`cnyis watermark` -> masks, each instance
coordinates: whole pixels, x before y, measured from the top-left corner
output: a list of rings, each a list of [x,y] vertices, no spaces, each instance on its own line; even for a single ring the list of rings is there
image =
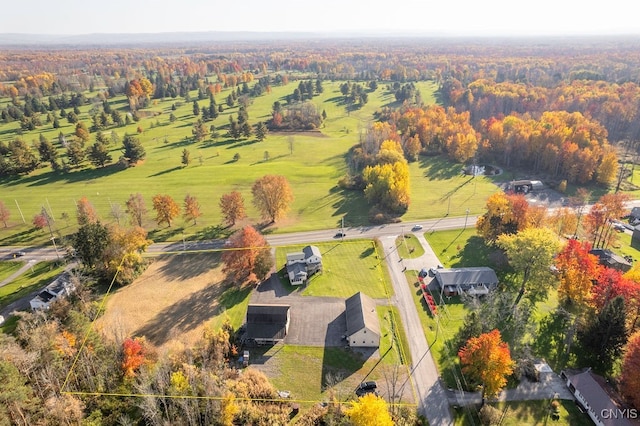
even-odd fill
[[[603,409],[600,414],[602,419],[636,419],[640,418],[639,413],[637,409],[619,409]]]

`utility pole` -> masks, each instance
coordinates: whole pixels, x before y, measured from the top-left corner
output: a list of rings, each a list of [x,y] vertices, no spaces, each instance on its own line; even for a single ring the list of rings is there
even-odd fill
[[[465,221],[464,230],[466,230],[468,217],[469,215],[470,210],[467,207],[466,212]]]
[[[23,214],[17,201],[17,199],[14,199],[16,205],[20,213],[21,217],[23,221],[23,224],[26,224],[26,222]]]

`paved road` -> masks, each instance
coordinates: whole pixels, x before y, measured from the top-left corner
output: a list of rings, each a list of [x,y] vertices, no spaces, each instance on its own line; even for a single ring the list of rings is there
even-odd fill
[[[425,254],[419,258],[409,261],[401,260],[396,248],[396,236],[388,236],[381,238],[383,244],[388,267],[395,293],[394,300],[399,309],[408,339],[412,362],[411,370],[413,383],[418,403],[418,411],[426,416],[430,425],[449,425],[454,423],[449,408],[449,401],[447,393],[440,381],[439,375],[430,348],[431,343],[427,342],[414,301],[413,288],[408,284],[403,271],[405,268],[418,270],[425,266],[432,266],[438,263],[437,258],[422,235],[424,229],[416,235],[425,248]]]

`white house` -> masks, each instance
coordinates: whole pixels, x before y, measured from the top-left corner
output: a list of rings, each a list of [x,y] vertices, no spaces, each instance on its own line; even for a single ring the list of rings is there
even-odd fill
[[[310,245],[303,248],[301,252],[287,253],[287,259],[286,268],[290,283],[293,285],[301,285],[305,283],[309,277],[318,272],[322,272],[322,255],[318,247]]]
[[[59,298],[65,297],[71,294],[75,289],[74,285],[72,284],[68,274],[62,274],[56,278],[53,282],[46,286],[44,290],[40,292],[37,296],[30,300],[30,306],[32,310],[47,309],[49,308],[51,303]]]
[[[583,407],[595,424],[599,426],[624,426],[631,425],[629,419],[632,412],[618,405],[609,393],[604,389],[608,387],[603,378],[593,373],[589,369],[582,372],[573,374],[566,371],[561,371],[561,377],[566,380],[566,385],[575,397],[577,402]]]
[[[359,292],[345,300],[345,309],[347,328],[346,336],[351,347],[379,347],[381,334],[379,320],[377,314],[375,301],[363,293]]]

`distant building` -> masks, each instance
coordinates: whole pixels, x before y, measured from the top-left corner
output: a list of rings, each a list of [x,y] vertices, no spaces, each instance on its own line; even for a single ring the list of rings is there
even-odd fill
[[[63,298],[71,294],[75,290],[75,286],[71,282],[69,274],[65,273],[56,278],[53,282],[46,286],[37,296],[30,300],[30,306],[32,310],[48,309],[53,302],[59,298]]]
[[[518,180],[516,181],[511,181],[509,184],[508,189],[512,190],[513,192],[518,193],[526,194],[535,191],[544,189],[544,185],[541,181],[533,180]]]
[[[616,254],[611,251],[607,249],[593,249],[589,251],[589,253],[597,256],[601,265],[618,270],[622,272],[625,272],[631,269],[632,265],[628,260],[621,256]]]
[[[347,328],[346,336],[351,347],[379,347],[381,334],[379,320],[377,314],[375,301],[365,294],[359,292],[345,300],[345,308]]]
[[[254,341],[259,344],[274,344],[283,340],[287,335],[290,323],[290,306],[277,304],[272,305],[250,304],[247,309],[246,322],[246,338]]]
[[[470,267],[466,268],[457,268],[451,269],[447,268],[435,269],[434,274],[440,288],[441,292],[448,296],[457,295],[464,293],[474,295],[481,295],[489,293],[489,291],[496,288],[498,283],[498,279],[494,270],[488,267]]]
[[[318,247],[310,245],[303,248],[301,252],[287,253],[286,268],[289,280],[292,285],[301,285],[305,283],[309,277],[318,272],[322,272],[322,255]]]
[[[611,388],[606,382],[604,378],[593,373],[589,369],[583,372],[573,373],[566,371],[561,371],[561,377],[566,381],[566,385],[574,396],[579,405],[585,410],[596,425],[603,426],[624,426],[631,425],[628,419],[630,415],[630,410],[624,411],[622,406],[616,400],[616,396]]]

